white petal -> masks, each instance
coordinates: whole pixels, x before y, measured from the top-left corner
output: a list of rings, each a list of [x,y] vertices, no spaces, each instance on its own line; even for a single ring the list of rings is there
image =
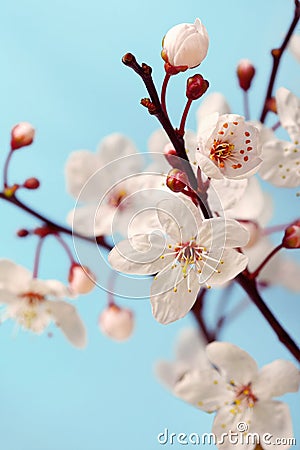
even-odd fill
[[[124,157],[131,155],[136,155],[136,158],[127,160],[133,162],[136,170],[139,172],[141,168],[142,164],[142,159],[141,155],[138,155],[138,152],[132,140],[123,135],[119,133],[113,133],[103,138],[99,144],[97,150],[99,156],[100,156],[103,167],[104,166],[112,162]]]
[[[171,268],[163,274],[158,274],[157,278],[154,279],[151,288],[151,297],[150,297],[153,315],[157,321],[163,324],[167,324],[183,318],[191,309],[196,300],[197,295],[200,287],[198,281],[197,276],[193,269],[191,269],[186,279],[184,278],[181,267],[178,266],[172,270]],[[188,289],[189,286],[190,292]]]
[[[268,435],[272,435],[268,444],[264,448],[272,447],[275,450],[288,449],[292,445],[283,443],[283,438],[287,441],[293,437],[292,422],[288,406],[283,403],[275,401],[263,402],[257,402],[253,409],[253,416],[251,424],[251,431],[255,432],[262,436],[268,433]],[[281,444],[276,444],[276,439],[280,440]]]
[[[99,180],[95,174],[101,167],[101,162],[98,155],[88,150],[80,150],[71,153],[66,163],[65,170],[66,186],[67,190],[72,196],[76,198],[80,195],[81,201],[93,201],[98,194],[97,184],[99,183]],[[88,180],[89,182],[85,187]],[[84,190],[82,192],[83,186]]]
[[[219,271],[212,274],[208,281],[211,286],[221,285],[233,279],[246,268],[248,261],[248,257],[234,249],[225,249],[222,256],[223,264],[218,266]]]
[[[119,242],[108,255],[108,260],[114,269],[124,273],[133,274],[140,274],[140,275],[157,273],[174,260],[174,256],[168,256],[161,258],[164,254],[166,245],[164,237],[162,235],[154,234],[149,235],[137,235],[127,240]]]
[[[86,346],[86,342],[87,340],[85,327],[74,306],[62,301],[49,301],[48,306],[57,325],[61,330],[66,337],[75,347],[82,348]]]
[[[281,124],[288,132],[292,140],[297,140],[300,135],[300,99],[293,94],[292,92],[285,88],[282,87],[277,90],[276,95],[276,101],[277,109]]]
[[[203,118],[200,123],[198,129],[198,141],[202,141],[205,143],[211,136],[214,132],[216,128],[218,121],[219,117],[219,113],[218,112],[214,112],[214,113],[208,115],[204,117]]]
[[[246,352],[233,344],[224,342],[213,342],[207,346],[207,355],[212,364],[216,366],[227,379],[237,385],[241,384],[244,385],[249,383],[252,381],[258,370],[257,365],[253,358]]]
[[[293,34],[290,39],[288,48],[294,57],[299,63],[300,61],[300,35],[298,34]]]
[[[220,218],[207,219],[203,221],[200,229],[199,230],[199,236],[197,240],[198,242],[207,247],[213,249],[219,249],[227,247],[242,247],[248,243],[249,237],[249,233],[236,221],[232,219],[224,219],[220,217]]]
[[[202,102],[196,113],[197,119],[199,126],[204,118],[209,115],[216,112],[220,114],[225,114],[230,113],[230,107],[222,93],[215,92],[206,96]]]
[[[261,369],[257,375],[257,379],[253,380],[252,388],[256,396],[260,399],[266,399],[283,395],[288,392],[297,392],[300,384],[300,371],[292,362],[284,360],[276,360]]]
[[[10,260],[2,259],[0,262],[0,288],[5,289],[13,293],[17,294],[28,291],[28,284],[32,277],[31,273],[25,268],[21,266],[16,264]]]
[[[248,183],[252,178],[250,180],[246,179],[239,180],[223,178],[221,179],[211,179],[207,193],[208,195],[208,202],[210,206],[212,211],[217,211],[219,214],[225,210],[226,210],[226,214],[228,209],[233,207],[238,204],[237,208],[239,208],[240,201],[247,187]],[[227,217],[237,218],[235,216],[231,216],[231,215]]]
[[[78,207],[68,214],[67,221],[72,227],[75,231],[89,237],[93,237],[103,235],[112,235],[112,225],[116,211],[116,208],[106,204],[101,203],[100,207],[97,203],[93,203],[86,206]]]
[[[254,442],[253,444],[251,438],[248,445],[246,438],[242,441],[243,433],[239,433],[239,424],[242,422],[249,426],[248,431],[256,431],[252,429],[253,408],[244,409],[244,408],[239,409],[230,404],[222,407],[217,413],[214,420],[212,430],[218,441],[218,448],[222,450],[254,450],[256,446]],[[229,440],[228,435],[231,431],[232,433],[231,437]]]
[[[207,412],[212,412],[217,410],[227,403],[233,402],[234,396],[233,391],[227,389],[227,384],[219,373],[213,369],[208,370],[193,370],[186,373],[181,380],[177,382],[174,388],[174,394],[189,403]]]
[[[263,162],[260,168],[259,172],[262,178],[279,187],[296,187],[300,185],[300,146],[284,141],[276,140],[267,142],[263,147],[262,156]]]
[[[29,291],[35,292],[43,296],[51,296],[57,298],[62,298],[67,296],[70,297],[71,293],[67,287],[62,283],[57,280],[48,280],[32,279],[30,282],[29,287]]]
[[[160,201],[157,205],[157,214],[160,222],[167,235],[171,236],[176,243],[182,243],[187,242],[197,235],[199,227],[201,223],[201,218],[198,210],[190,200],[179,196],[174,196],[173,198]]]
[[[0,289],[0,304],[12,304],[16,302],[20,301],[20,297],[8,290],[1,288]]]

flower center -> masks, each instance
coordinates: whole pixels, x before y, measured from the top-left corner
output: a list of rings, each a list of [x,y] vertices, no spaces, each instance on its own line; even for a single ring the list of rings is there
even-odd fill
[[[251,387],[251,383],[246,384],[248,385],[243,385],[238,387],[233,384],[235,383],[231,383],[232,386],[234,386],[234,390],[236,395],[233,404],[233,408],[229,411],[234,415],[235,415],[242,412],[242,409],[247,408],[253,408],[258,399],[253,392]]]
[[[187,284],[188,292],[191,292],[189,275],[191,270],[194,270],[200,277],[204,264],[215,273],[219,273],[221,272],[217,267],[224,262],[212,257],[206,247],[200,245],[192,238],[191,241],[183,243],[177,244],[174,246],[168,244],[168,247],[171,251],[161,256],[161,260],[168,256],[173,256],[174,260],[171,264],[166,266],[155,278],[156,278],[170,268],[174,269],[179,266],[181,268],[176,279],[173,290],[177,293],[177,286],[180,279],[180,275],[187,279]]]
[[[109,204],[113,207],[118,208],[122,202],[126,197],[127,196],[127,192],[124,190],[121,190],[114,192],[110,197],[108,201]]]
[[[33,306],[44,300],[45,300],[44,296],[38,293],[34,292],[27,292],[20,295],[20,297],[27,300],[28,304]]]
[[[234,149],[234,144],[231,144],[227,142],[223,142],[219,140],[214,140],[214,143],[210,151],[210,159],[215,162],[218,166],[220,168],[224,168],[226,159],[228,159],[231,155],[231,154]]]

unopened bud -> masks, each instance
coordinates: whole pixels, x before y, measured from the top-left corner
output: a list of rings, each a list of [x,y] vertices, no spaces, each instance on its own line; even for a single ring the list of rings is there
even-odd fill
[[[283,247],[293,249],[300,248],[300,220],[298,220],[287,228],[285,231],[285,234],[282,242],[283,246]]]
[[[199,99],[207,90],[209,86],[209,82],[203,78],[201,74],[197,74],[187,79],[186,95],[188,99],[193,100]]]
[[[26,229],[21,229],[17,231],[17,236],[21,238],[27,237],[29,235],[29,231]]]
[[[266,102],[266,106],[267,110],[272,112],[276,114],[277,114],[277,108],[276,99],[273,97],[269,98]]]
[[[129,338],[132,334],[134,327],[134,316],[132,311],[128,309],[121,308],[115,304],[111,304],[100,314],[99,321],[99,327],[103,334],[112,339],[118,341],[123,341]]]
[[[69,277],[68,277],[70,288],[74,294],[86,294],[92,291],[95,286],[95,275],[90,271],[88,267],[84,266],[74,263],[71,267],[69,273]]]
[[[30,145],[33,141],[35,133],[35,131],[33,127],[30,123],[24,122],[22,122],[13,127],[13,128],[11,132],[11,149],[14,150],[18,149],[22,147]]]
[[[249,60],[245,59],[240,61],[237,67],[237,74],[239,82],[240,87],[245,91],[248,91],[250,87],[255,74],[255,68]]]
[[[197,18],[194,24],[185,23],[174,26],[168,31],[163,40],[162,57],[164,61],[172,66],[177,68],[181,71],[198,66],[203,60],[207,54],[209,41],[207,30],[202,24],[200,20]]]
[[[168,174],[166,182],[166,184],[169,188],[171,190],[174,192],[182,192],[189,183],[188,180],[187,175],[183,172],[177,169],[172,169]]]
[[[39,180],[37,178],[33,178],[33,177],[28,179],[24,182],[23,187],[30,190],[34,190],[39,188],[40,184]]]

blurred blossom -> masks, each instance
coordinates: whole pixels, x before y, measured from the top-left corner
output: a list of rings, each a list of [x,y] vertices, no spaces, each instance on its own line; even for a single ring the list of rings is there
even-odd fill
[[[112,339],[118,341],[123,341],[128,339],[132,335],[134,327],[134,315],[132,311],[128,309],[122,308],[113,303],[113,304],[108,305],[106,309],[100,314],[99,321],[99,327],[103,334]]]

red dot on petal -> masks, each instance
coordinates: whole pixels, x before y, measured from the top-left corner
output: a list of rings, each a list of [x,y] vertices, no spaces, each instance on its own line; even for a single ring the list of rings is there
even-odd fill
[[[247,151],[251,151],[252,149],[253,148],[249,146],[248,148],[247,146]]]
[[[248,156],[245,156],[244,159],[245,162],[248,161],[249,157],[248,159]]]
[[[244,150],[240,150],[240,154],[244,154]]]
[[[238,125],[238,122],[234,121],[233,123],[234,125]]]
[[[223,126],[224,128],[228,128],[228,123],[224,123]]]
[[[249,144],[251,141],[252,140],[248,139],[244,142],[247,144]]]
[[[244,133],[246,137],[249,137],[250,135],[251,134],[247,131]]]
[[[219,131],[218,134],[223,135],[224,133],[224,131]]]

